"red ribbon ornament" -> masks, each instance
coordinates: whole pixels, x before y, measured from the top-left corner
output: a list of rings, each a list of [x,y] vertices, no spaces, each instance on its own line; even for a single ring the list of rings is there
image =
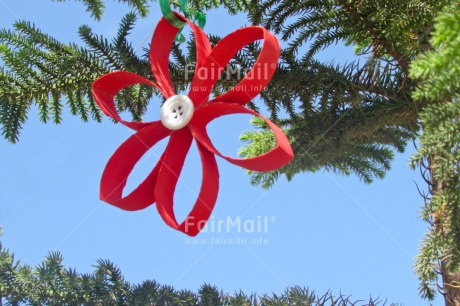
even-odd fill
[[[270,171],[286,165],[292,160],[293,154],[289,141],[281,129],[276,125],[256,112],[243,106],[261,92],[269,82],[275,71],[280,53],[280,48],[277,38],[262,27],[252,26],[240,29],[226,36],[213,48],[204,32],[192,22],[176,13],[177,17],[189,24],[195,37],[197,58],[195,73],[188,96],[192,101],[195,108],[192,119],[184,128],[172,131],[165,127],[161,121],[145,122],[131,122],[122,120],[115,107],[114,97],[121,89],[137,84],[144,84],[157,88],[167,99],[175,95],[169,73],[168,60],[173,42],[179,29],[173,26],[165,19],[161,19],[152,37],[150,53],[151,67],[157,84],[132,72],[118,71],[107,74],[97,79],[93,84],[92,92],[97,103],[106,115],[136,131],[136,133],[127,139],[110,158],[103,173],[100,186],[100,199],[124,210],[133,211],[143,209],[155,203],[161,218],[171,227],[191,236],[196,236],[209,219],[217,199],[219,184],[219,174],[215,154],[234,164],[253,171]],[[277,143],[273,149],[259,156],[243,159],[224,156],[214,146],[208,135],[206,125],[218,117],[231,114],[249,114],[262,118],[274,133]],[[181,224],[177,222],[173,208],[173,195],[187,154],[194,138],[202,161],[202,184],[196,203],[189,214]],[[209,98],[212,88],[222,72],[234,55],[245,46],[257,40],[263,40],[260,53],[253,67],[239,83],[227,92],[211,100]],[[136,164],[146,152],[158,142],[169,136],[168,145],[156,165],[143,182],[128,195],[123,197],[122,193],[129,175]]]

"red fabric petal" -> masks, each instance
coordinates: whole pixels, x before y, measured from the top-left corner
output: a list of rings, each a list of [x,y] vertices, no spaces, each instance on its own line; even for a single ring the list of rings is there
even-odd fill
[[[134,73],[122,71],[117,71],[105,75],[97,79],[92,86],[92,93],[97,103],[106,115],[127,126],[137,131],[152,123],[150,122],[131,122],[122,120],[117,111],[114,102],[114,97],[121,89],[137,84],[143,84],[158,87],[154,83],[147,79]]]
[[[155,191],[156,205],[159,213],[165,222],[171,227],[191,236],[196,236],[201,230],[209,218],[215,205],[217,199],[219,183],[219,175],[216,161],[214,155],[208,151],[198,143],[197,144],[202,163],[202,183],[198,198],[193,208],[190,213],[181,224],[177,222],[174,211],[174,193],[187,154],[191,145],[193,139],[189,129],[185,128],[173,133],[162,160],[163,164],[160,170],[159,175],[160,179],[156,182]]]
[[[191,122],[190,126],[193,135],[198,142],[203,145],[206,149],[232,163],[247,169],[261,172],[274,170],[285,165],[291,161],[294,156],[289,141],[281,129],[272,122],[259,114],[240,105],[232,103],[219,102],[217,103],[211,103],[197,109]],[[275,148],[259,156],[245,159],[235,158],[222,155],[213,145],[206,130],[207,124],[218,117],[232,114],[250,114],[262,118],[272,130],[275,136],[277,143]]]
[[[156,28],[152,38],[150,50],[150,57],[151,67],[155,78],[161,91],[167,99],[175,94],[173,88],[169,72],[169,57],[174,40],[179,30],[180,29],[173,26],[164,18],[162,18]],[[196,42],[197,62],[195,70],[203,65],[204,61],[211,51],[211,45],[205,33],[196,25],[179,14],[175,13],[176,16],[189,24],[193,32]]]
[[[162,156],[152,171],[140,185],[127,196],[123,198],[122,193],[127,181],[128,177],[135,165],[147,151],[159,141],[171,134],[171,131],[165,128],[159,120],[151,124],[130,137],[116,150],[109,160],[102,175],[100,189],[100,198],[104,201],[125,210],[140,210],[154,203],[155,199],[153,189],[157,181],[158,174],[160,170]]]
[[[226,93],[212,100],[242,104],[247,103],[261,92],[270,81],[277,67],[278,60],[280,53],[280,48],[279,43],[276,37],[265,29],[257,26],[252,26],[240,29],[230,34],[218,42],[206,60],[205,64],[196,71],[196,75],[192,83],[189,96],[195,102],[195,106],[205,103],[208,99],[213,86],[232,58],[245,46],[255,41],[263,39],[263,43],[258,57],[253,67],[240,82]]]

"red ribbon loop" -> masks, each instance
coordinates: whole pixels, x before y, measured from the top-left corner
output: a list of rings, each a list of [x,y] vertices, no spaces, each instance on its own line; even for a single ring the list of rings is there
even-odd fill
[[[171,134],[171,131],[165,128],[160,121],[156,121],[136,133],[127,139],[115,152],[109,160],[105,168],[101,179],[100,192],[100,198],[104,201],[125,210],[139,210],[147,207],[155,202],[153,188],[157,182],[157,178],[162,164],[162,156],[152,171],[138,187],[127,196],[123,198],[122,193],[128,178],[133,169],[136,164],[146,152],[158,142]]]
[[[259,114],[238,104],[220,102],[216,102],[200,107],[195,113],[194,118],[190,124],[193,136],[199,142],[208,150],[213,153],[234,164],[250,170],[263,172],[267,171],[271,171],[283,166],[293,159],[293,153],[289,141],[281,129],[272,122]],[[271,129],[274,134],[277,143],[275,147],[269,151],[261,155],[250,158],[234,158],[223,155],[215,148],[210,139],[206,129],[207,124],[218,117],[232,114],[250,114],[263,119]]]
[[[202,163],[202,182],[200,191],[195,204],[192,210],[181,224],[177,222],[174,211],[174,202],[173,200],[175,191],[185,159],[191,145],[193,138],[189,129],[183,129],[174,133],[171,138],[162,160],[162,166],[159,173],[160,180],[157,181],[155,188],[155,197],[157,201],[157,210],[165,222],[173,228],[192,236],[196,236],[206,223],[210,216],[215,205],[218,193],[219,183],[219,177],[217,165],[214,155],[197,143]]]
[[[259,94],[266,86],[270,81],[276,69],[280,53],[280,47],[277,38],[265,29],[257,26],[250,26],[236,31],[223,38],[214,48],[202,67],[196,70],[196,75],[192,82],[191,89],[190,98],[194,101],[196,106],[207,102],[211,91],[216,82],[232,58],[245,46],[251,43],[262,39],[263,43],[258,57],[252,68],[240,82],[224,94],[213,99],[211,102],[223,101],[232,103],[245,104]]]
[[[163,17],[158,24],[151,41],[151,47],[149,56],[151,64],[152,71],[157,82],[160,90],[166,99],[174,95],[174,92],[169,71],[169,57],[176,35],[180,29],[173,26]],[[210,54],[212,49],[209,40],[204,32],[196,25],[175,12],[175,15],[186,22],[191,26],[195,39],[196,44],[197,60],[195,71],[199,69],[203,64],[204,59]]]
[[[134,122],[124,121],[119,115],[115,107],[114,98],[119,91],[127,87],[137,84],[143,84],[152,86],[158,88],[156,84],[145,78],[134,73],[122,71],[115,71],[99,78],[93,83],[92,92],[95,99],[102,111],[108,116],[128,127],[137,131],[151,124],[151,122]]]

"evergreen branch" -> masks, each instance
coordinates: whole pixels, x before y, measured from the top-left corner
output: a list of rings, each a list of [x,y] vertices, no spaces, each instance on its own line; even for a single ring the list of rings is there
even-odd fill
[[[380,34],[373,23],[363,14],[356,10],[355,4],[348,3],[348,0],[338,0],[340,4],[344,7],[346,11],[354,16],[355,20],[361,21],[366,30],[369,31],[370,37],[372,39],[374,47],[378,46],[378,48],[384,48],[384,53],[390,54],[398,63],[403,71],[407,74],[409,69],[408,62],[403,58],[399,52],[391,47],[390,44],[383,35]],[[374,48],[374,54],[376,54],[376,57],[380,57],[379,50]]]
[[[119,29],[117,35],[113,40],[112,44],[112,48],[116,53],[126,70],[135,71],[142,75],[151,74],[149,67],[149,62],[145,59],[141,59],[136,55],[131,43],[128,42],[127,37],[131,32],[137,19],[136,15],[131,12],[124,16],[120,23]]]
[[[78,31],[81,38],[89,47],[91,51],[95,53],[99,58],[107,64],[112,65],[114,70],[123,70],[124,66],[121,62],[119,58],[114,54],[112,46],[107,39],[102,36],[98,36],[92,33],[92,29],[86,25],[82,25]]]
[[[193,306],[216,305],[241,305],[248,306],[271,305],[305,305],[315,306],[342,305],[354,305],[358,303],[363,306],[386,305],[386,301],[378,299],[369,298],[368,302],[351,300],[350,296],[341,295],[335,296],[329,291],[324,294],[317,294],[312,290],[305,287],[295,286],[287,288],[280,295],[272,294],[265,294],[261,296],[254,293],[248,294],[240,291],[230,295],[210,284],[204,284],[195,292],[189,290],[177,289],[168,285],[163,285],[153,280],[148,280],[135,284],[126,281],[121,270],[109,260],[97,260],[94,270],[90,273],[84,274],[70,268],[66,268],[63,263],[64,259],[59,252],[50,252],[41,263],[33,267],[21,264],[8,249],[4,248],[0,242],[0,274],[1,302],[10,305],[26,304],[31,305],[176,305]],[[388,306],[399,306],[393,303]]]
[[[92,17],[99,21],[102,17],[105,5],[103,0],[74,0],[79,1],[83,3],[87,8],[87,12],[90,12]],[[124,3],[131,7],[135,9],[140,16],[146,17],[149,11],[148,9],[149,5],[147,0],[118,0],[119,3]],[[51,0],[57,2],[65,2],[70,0]]]

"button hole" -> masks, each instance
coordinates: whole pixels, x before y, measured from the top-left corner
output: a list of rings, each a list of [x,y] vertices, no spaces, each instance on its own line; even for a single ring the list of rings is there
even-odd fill
[[[179,111],[182,110],[182,106],[180,106],[178,107]]]
[[[183,114],[183,112],[180,112],[181,117]]]

